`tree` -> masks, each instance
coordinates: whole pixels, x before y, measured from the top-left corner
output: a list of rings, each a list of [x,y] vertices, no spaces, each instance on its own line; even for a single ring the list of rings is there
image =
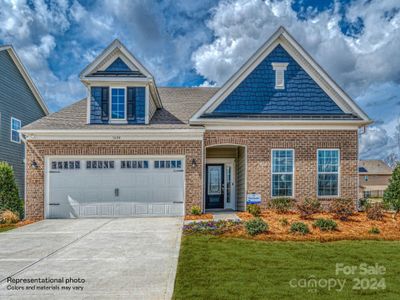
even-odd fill
[[[12,167],[8,163],[4,162],[0,162],[0,211],[7,209],[19,214],[21,218],[23,214],[23,205],[21,200],[19,199],[18,190],[15,180],[14,172]]]
[[[394,217],[395,219],[400,209],[400,164],[397,164],[392,174],[392,176],[389,182],[389,187],[385,190],[383,199],[385,203],[386,204],[395,211]]]

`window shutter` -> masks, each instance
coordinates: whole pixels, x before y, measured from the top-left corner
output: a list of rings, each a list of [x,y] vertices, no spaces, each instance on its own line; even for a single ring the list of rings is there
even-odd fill
[[[128,120],[134,120],[135,118],[135,108],[136,88],[130,87],[128,87],[127,92],[127,116]]]
[[[103,87],[102,90],[101,102],[102,114],[102,120],[105,121],[109,120],[109,88],[107,87]]]

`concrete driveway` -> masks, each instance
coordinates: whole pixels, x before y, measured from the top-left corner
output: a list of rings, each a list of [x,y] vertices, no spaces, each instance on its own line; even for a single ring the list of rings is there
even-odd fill
[[[41,299],[85,298],[108,299],[171,299],[179,252],[182,218],[130,218],[128,219],[89,219],[67,220],[46,220],[4,233],[0,233],[0,299],[12,298]],[[11,275],[15,282],[7,280]],[[18,283],[14,280],[26,280]]]

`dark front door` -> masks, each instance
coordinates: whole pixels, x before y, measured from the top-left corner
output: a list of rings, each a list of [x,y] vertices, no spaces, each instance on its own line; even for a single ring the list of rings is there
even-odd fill
[[[220,208],[224,208],[224,164],[207,164],[206,167],[206,209]]]

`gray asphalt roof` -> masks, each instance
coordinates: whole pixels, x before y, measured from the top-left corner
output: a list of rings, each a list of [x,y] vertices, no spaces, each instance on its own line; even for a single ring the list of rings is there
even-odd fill
[[[392,174],[392,170],[384,161],[380,160],[360,160],[359,163],[359,172],[363,174],[388,175]]]
[[[86,118],[87,104],[85,98],[71,105],[23,127],[23,130],[46,130],[85,129],[127,129],[131,128],[140,129],[146,129],[151,128],[155,129],[182,128],[189,128],[188,122],[191,116],[217,92],[219,88],[203,87],[189,88],[162,87],[158,88],[161,99],[163,105],[163,109],[158,109],[148,125],[90,125],[86,124]]]

